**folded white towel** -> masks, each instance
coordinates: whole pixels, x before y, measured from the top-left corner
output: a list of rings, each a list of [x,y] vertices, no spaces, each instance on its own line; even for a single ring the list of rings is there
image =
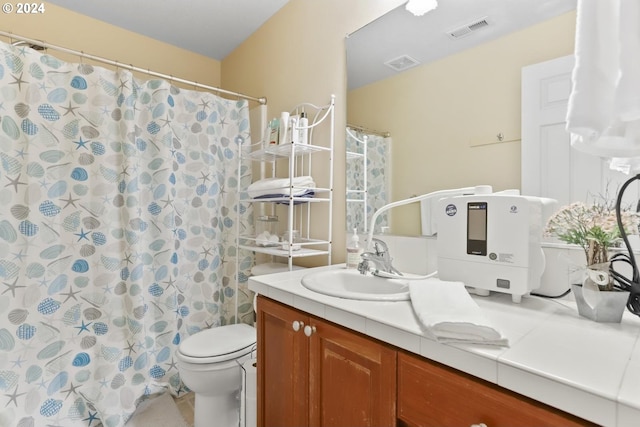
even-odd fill
[[[484,315],[479,307],[466,290],[462,282],[444,281],[434,278],[417,281],[410,281],[410,298],[415,313],[427,333],[431,335],[439,342],[452,342],[484,344],[499,346],[508,346],[508,339],[504,338],[499,331],[495,329]]]
[[[297,196],[301,196],[309,190],[315,188],[315,183],[311,176],[298,176],[300,177],[295,177],[291,180],[288,178],[270,178],[262,179],[253,183],[248,186],[247,191],[250,197],[254,198],[262,196],[277,194],[287,198],[290,195]],[[292,185],[294,188],[290,189]]]

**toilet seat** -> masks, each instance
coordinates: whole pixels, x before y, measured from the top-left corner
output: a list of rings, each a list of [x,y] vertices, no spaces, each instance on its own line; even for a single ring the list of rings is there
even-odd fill
[[[184,340],[179,346],[178,351],[180,358],[187,362],[199,364],[217,363],[236,359],[248,354],[255,349],[256,339],[256,329],[246,324],[234,324],[209,329],[198,332]]]

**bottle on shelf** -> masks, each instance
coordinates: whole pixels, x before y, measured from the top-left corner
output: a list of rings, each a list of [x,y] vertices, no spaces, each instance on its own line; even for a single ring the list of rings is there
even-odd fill
[[[274,118],[270,121],[269,130],[270,128],[269,141],[269,145],[275,145],[279,143],[279,134],[280,126],[279,119],[275,118]]]
[[[356,268],[360,262],[363,249],[359,244],[359,237],[357,233],[357,228],[354,228],[352,237],[346,249],[347,251],[347,261],[346,266],[348,269],[352,269]]]
[[[300,137],[299,124],[300,117],[297,115],[292,115],[289,119],[289,141],[295,144],[299,143],[300,142],[299,135]]]
[[[287,112],[282,112],[281,115],[280,119],[279,140],[279,144],[286,144],[290,142],[288,137],[287,136],[289,132],[288,133],[289,125],[289,113]]]
[[[302,111],[300,115],[300,117],[298,121],[299,131],[298,142],[301,144],[308,144],[308,130],[307,128],[308,124],[308,120],[306,112]]]

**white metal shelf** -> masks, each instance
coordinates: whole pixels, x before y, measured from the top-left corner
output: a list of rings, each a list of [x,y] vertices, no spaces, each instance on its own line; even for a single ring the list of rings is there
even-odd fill
[[[292,156],[295,157],[331,150],[331,148],[316,145],[295,143],[291,143],[274,145],[270,145],[264,148],[252,151],[247,155],[251,160],[258,161],[274,161],[277,159],[290,159]]]
[[[251,245],[246,245],[242,244],[238,246],[243,249],[274,256],[283,257],[295,258],[325,255],[329,255],[331,251],[307,248],[303,247],[297,250],[282,249],[282,246],[266,247]],[[320,242],[319,243],[327,244],[330,242]]]
[[[356,161],[358,162],[362,162],[362,190],[351,189],[347,188],[346,193],[347,212],[349,212],[349,203],[358,203],[355,205],[358,209],[362,209],[362,232],[366,234],[368,225],[367,210],[367,199],[368,181],[367,162],[368,136],[364,134],[361,138],[355,133],[356,129],[352,129],[347,125],[346,132],[347,139],[351,138],[362,146],[362,152],[356,151],[348,151],[346,156],[348,161],[347,168],[351,165],[357,165]],[[355,199],[351,197],[349,197],[355,195],[362,195],[362,198]]]
[[[249,250],[265,254],[283,257],[292,257],[294,258],[329,254],[329,250],[321,249],[315,249],[308,247],[311,246],[327,245],[332,242],[324,240],[304,239],[294,242],[294,245],[299,245],[301,249],[286,249],[283,247],[289,243],[287,242],[279,242],[272,246],[261,246],[255,243],[257,237],[253,236],[240,236],[240,248]]]
[[[347,161],[348,160],[361,159],[365,157],[365,154],[356,152],[347,151],[346,154]]]
[[[335,96],[331,95],[330,103],[322,106],[306,103],[297,105],[292,111],[290,115],[298,115],[305,111],[309,117],[309,125],[303,127],[295,126],[293,131],[306,130],[308,134],[308,144],[293,142],[282,144],[265,145],[263,140],[255,144],[247,144],[240,147],[239,160],[240,164],[238,182],[240,182],[240,172],[243,160],[261,162],[262,178],[266,167],[270,167],[274,178],[276,178],[276,165],[288,166],[287,178],[290,182],[288,186],[270,190],[279,197],[250,197],[246,187],[238,189],[239,203],[244,204],[261,203],[272,204],[274,211],[276,206],[286,205],[276,209],[286,211],[286,232],[291,237],[293,230],[298,230],[302,238],[294,241],[283,241],[273,246],[257,246],[255,235],[240,235],[240,225],[236,229],[236,243],[238,248],[272,256],[288,258],[289,269],[293,268],[292,259],[302,257],[327,256],[327,264],[331,265],[331,245],[333,186],[333,157],[335,130]],[[321,187],[294,186],[294,178],[302,176],[313,176],[311,157],[319,153],[325,153],[322,158],[328,161],[323,177],[328,170],[327,182],[321,182]],[[322,233],[310,227],[319,221],[328,225],[327,239],[317,239]],[[313,196],[284,196],[284,194],[299,194],[306,191],[314,191]],[[317,215],[326,208],[311,208],[322,203],[327,205],[328,214]],[[328,132],[325,137],[324,129],[321,135],[314,135],[315,131],[325,124]],[[278,173],[282,175],[282,166],[277,166]],[[312,210],[316,218],[312,221]],[[321,136],[320,145],[316,142]]]

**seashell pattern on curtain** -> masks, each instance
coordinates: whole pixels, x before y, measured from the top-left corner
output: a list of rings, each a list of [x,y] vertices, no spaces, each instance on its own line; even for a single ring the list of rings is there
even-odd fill
[[[144,397],[168,389],[175,395],[184,392],[173,354],[181,341],[202,329],[234,322],[253,318],[246,283],[252,255],[241,254],[240,287],[236,287],[235,221],[248,228],[252,222],[250,209],[237,210],[238,176],[250,182],[250,168],[238,174],[239,145],[250,135],[247,101],[230,101],[208,93],[180,89],[163,80],[141,81],[125,70],[115,72],[87,64],[70,64],[27,48],[0,44],[0,426],[97,426],[116,427],[124,425]]]
[[[374,134],[367,134],[367,153],[366,166],[359,157],[347,160],[346,176],[347,188],[352,189],[364,189],[364,176],[367,175],[366,212],[369,221],[373,214],[380,208],[389,202],[389,181],[390,139]],[[347,230],[349,234],[355,229],[360,233],[365,233],[369,230],[364,230],[364,210],[360,202],[346,203],[347,222]],[[364,153],[361,140],[364,132],[352,130],[359,139],[353,138],[347,131],[346,136],[346,150],[354,153]],[[389,226],[388,214],[384,213],[377,218],[375,226],[376,232],[380,232],[382,226]],[[356,195],[349,195],[354,199],[360,197]],[[368,228],[372,226],[368,221]]]

